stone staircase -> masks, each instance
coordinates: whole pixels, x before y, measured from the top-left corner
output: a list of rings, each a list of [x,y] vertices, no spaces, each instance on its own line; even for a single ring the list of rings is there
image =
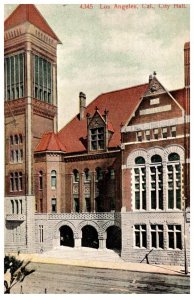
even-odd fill
[[[124,262],[121,258],[118,253],[112,250],[108,249],[97,249],[84,247],[78,248],[74,248],[62,246],[60,246],[48,251],[41,254],[42,257],[59,258],[65,259],[78,260],[96,261],[115,262]]]

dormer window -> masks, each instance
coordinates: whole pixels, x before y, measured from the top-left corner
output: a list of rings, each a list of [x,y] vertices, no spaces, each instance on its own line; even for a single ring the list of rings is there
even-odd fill
[[[90,129],[91,143],[91,150],[103,150],[105,146],[105,140],[104,142],[105,137],[104,132],[104,127],[99,127],[101,128],[96,128]]]

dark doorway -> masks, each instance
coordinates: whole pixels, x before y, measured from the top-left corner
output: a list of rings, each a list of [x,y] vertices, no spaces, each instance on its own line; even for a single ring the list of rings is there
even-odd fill
[[[111,226],[107,228],[107,234],[106,247],[109,249],[116,250],[114,251],[120,252],[121,250],[121,229],[119,227],[115,226]]]
[[[99,248],[98,234],[95,228],[89,225],[87,225],[82,228],[82,247],[84,247],[97,248],[95,249]]]
[[[63,246],[74,247],[74,241],[73,232],[71,228],[69,226],[65,225],[60,228],[60,245]]]

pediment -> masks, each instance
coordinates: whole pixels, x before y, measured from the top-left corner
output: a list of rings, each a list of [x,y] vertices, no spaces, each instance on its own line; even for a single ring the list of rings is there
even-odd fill
[[[168,92],[165,89],[160,83],[157,79],[156,77],[153,77],[150,82],[148,87],[145,93],[144,92],[144,97],[153,96],[165,93]]]

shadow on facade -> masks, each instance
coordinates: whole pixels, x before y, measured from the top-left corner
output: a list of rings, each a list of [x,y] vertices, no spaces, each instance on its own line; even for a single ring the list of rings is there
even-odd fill
[[[72,229],[69,226],[65,225],[60,228],[60,245],[63,246],[74,247],[74,238]]]
[[[98,249],[99,247],[98,234],[95,228],[90,225],[87,225],[82,228],[82,247],[88,247]]]
[[[107,234],[106,247],[107,249],[111,249],[118,253],[119,255],[121,252],[121,229],[118,227],[113,225],[107,228]]]

